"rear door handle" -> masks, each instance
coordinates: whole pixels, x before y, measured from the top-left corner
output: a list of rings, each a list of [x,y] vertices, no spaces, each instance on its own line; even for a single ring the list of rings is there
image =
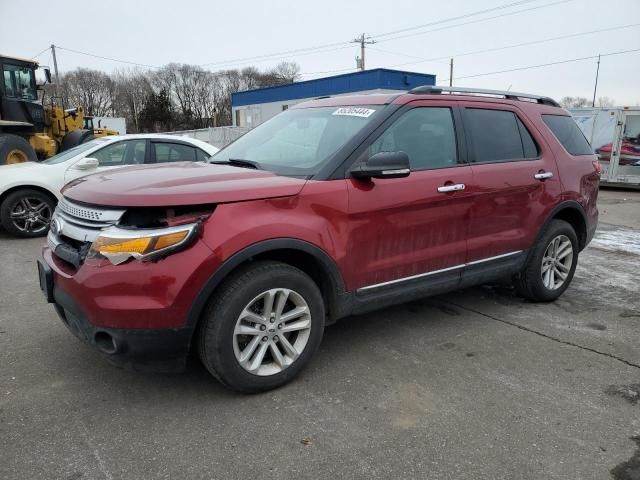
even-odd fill
[[[438,193],[445,193],[457,191],[461,191],[465,189],[465,184],[454,184],[450,185],[445,185],[437,188]]]
[[[554,177],[552,172],[540,172],[534,175],[534,179],[543,180]]]

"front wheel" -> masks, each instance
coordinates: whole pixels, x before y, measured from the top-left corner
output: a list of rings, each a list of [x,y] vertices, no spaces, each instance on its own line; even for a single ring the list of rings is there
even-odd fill
[[[552,220],[537,244],[531,251],[524,269],[515,279],[515,283],[518,293],[527,299],[538,302],[548,302],[557,299],[568,287],[574,275],[578,259],[578,242],[576,234],[572,226],[564,220]]]
[[[264,261],[255,263],[241,269],[224,282],[211,300],[201,323],[199,334],[199,351],[201,360],[207,369],[227,387],[246,393],[253,393],[278,387],[292,380],[307,364],[319,346],[323,334],[325,310],[320,290],[313,280],[299,269],[279,262]]]

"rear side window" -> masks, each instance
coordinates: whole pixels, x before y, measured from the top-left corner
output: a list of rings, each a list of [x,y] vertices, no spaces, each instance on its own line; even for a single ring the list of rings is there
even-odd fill
[[[195,148],[184,144],[166,143],[154,143],[155,151],[155,161],[159,163],[187,161],[196,161],[196,153]]]
[[[552,115],[542,115],[543,120],[557,139],[570,154],[575,156],[582,155],[589,155],[593,154],[593,150],[572,117],[568,116]]]
[[[465,110],[466,125],[467,125],[473,148],[473,161],[478,163],[529,159],[538,157],[538,148],[530,133],[513,112],[508,111],[470,108]]]

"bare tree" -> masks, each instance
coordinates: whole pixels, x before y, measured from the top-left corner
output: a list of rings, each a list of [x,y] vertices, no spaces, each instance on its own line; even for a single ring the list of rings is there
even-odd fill
[[[130,131],[135,132],[140,132],[140,114],[144,108],[146,100],[153,89],[147,73],[137,69],[133,70],[115,72],[114,77],[116,93],[114,107],[114,115],[125,117]]]
[[[182,129],[201,128],[216,125],[231,125],[231,94],[241,91],[290,83],[300,78],[300,67],[294,62],[282,62],[273,68],[261,71],[254,67],[250,67],[212,72],[195,65],[170,63],[157,70],[145,71],[138,69],[117,71],[110,75],[103,72],[81,68],[64,74],[61,95],[68,99],[67,104],[82,106],[88,114],[99,116],[113,115],[125,117],[131,131],[155,130],[168,127]]]
[[[603,108],[607,108],[615,106],[615,103],[613,99],[607,96],[602,96],[604,97],[599,97],[597,103],[599,107]]]
[[[584,97],[577,97],[565,96],[560,100],[560,104],[565,108],[578,108],[590,106],[590,103],[588,99]]]
[[[113,106],[115,94],[115,83],[109,75],[103,72],[89,69],[80,68],[65,74],[61,80],[63,95],[71,106],[79,106],[83,108],[86,114],[97,116],[105,116],[113,113]]]

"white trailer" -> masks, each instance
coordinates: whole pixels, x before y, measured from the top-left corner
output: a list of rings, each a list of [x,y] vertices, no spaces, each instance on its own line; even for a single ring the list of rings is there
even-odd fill
[[[618,107],[616,108],[586,108],[570,109],[571,113],[593,148],[603,169],[601,180],[604,185],[638,187],[640,186],[640,107]]]

